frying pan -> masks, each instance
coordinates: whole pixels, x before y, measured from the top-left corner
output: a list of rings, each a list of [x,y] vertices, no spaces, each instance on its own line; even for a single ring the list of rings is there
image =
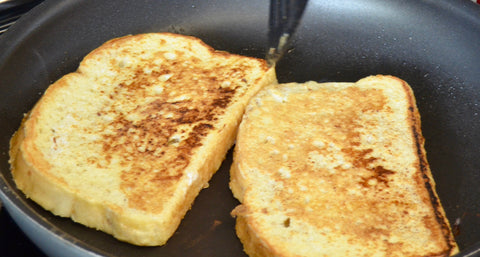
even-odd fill
[[[196,36],[215,48],[239,54],[261,58],[265,56],[267,42],[268,0],[170,1],[139,0],[135,1],[47,0],[19,20],[0,40],[0,194],[2,202],[19,225],[36,244],[50,256],[245,256],[234,231],[234,220],[228,213],[238,204],[227,187],[231,152],[207,188],[202,191],[175,234],[164,247],[139,247],[117,241],[108,235],[82,226],[67,219],[54,216],[26,198],[15,186],[9,171],[8,158],[8,141],[18,126],[24,113],[31,109],[48,85],[64,74],[75,70],[82,57],[102,43],[112,38],[135,33],[166,31]],[[480,241],[480,82],[480,6],[467,0],[352,0],[320,1],[310,0],[299,27],[293,38],[292,47],[277,65],[279,82],[330,81],[354,81],[372,74],[391,74],[406,80],[413,88],[422,119],[422,125],[429,160],[439,195],[456,235],[456,239],[465,256],[478,248],[476,242]]]

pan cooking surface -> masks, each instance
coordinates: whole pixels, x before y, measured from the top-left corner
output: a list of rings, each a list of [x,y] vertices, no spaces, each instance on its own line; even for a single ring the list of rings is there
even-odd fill
[[[208,189],[203,190],[170,241],[164,247],[139,247],[120,242],[101,232],[86,228],[67,219],[54,216],[26,198],[15,188],[8,167],[8,140],[18,127],[23,114],[29,110],[48,86],[62,75],[75,70],[82,57],[102,43],[112,38],[135,33],[167,31],[199,37],[214,48],[244,55],[264,58],[267,43],[268,1],[238,1],[234,0],[210,1],[122,1],[51,1],[47,0],[19,20],[0,40],[0,123],[1,130],[0,183],[2,199],[21,225],[40,247],[50,254],[61,255],[53,240],[80,256],[97,254],[111,256],[246,256],[234,232],[234,220],[229,213],[238,204],[228,189],[228,173],[231,160],[231,152],[213,179]],[[480,240],[480,132],[480,11],[480,7],[467,0],[406,1],[363,0],[316,1],[310,0],[289,52],[278,64],[277,71],[280,82],[329,81],[355,81],[371,74],[391,74],[406,80],[413,88],[422,119],[422,128],[429,160],[440,198],[457,235],[456,239],[461,249],[473,245]],[[50,240],[42,240],[39,235],[46,235]]]

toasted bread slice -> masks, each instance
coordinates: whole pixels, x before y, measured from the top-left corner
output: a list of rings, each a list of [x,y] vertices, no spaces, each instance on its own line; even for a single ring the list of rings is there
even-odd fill
[[[238,125],[249,99],[266,84],[276,82],[274,70],[268,68],[265,61],[214,50],[196,38],[166,33],[153,33],[121,37],[107,42],[86,56],[76,72],[66,75],[50,86],[40,100],[26,117],[11,142],[10,160],[13,177],[19,189],[47,210],[85,225],[111,234],[118,239],[139,245],[162,245],[172,235],[199,192],[219,167],[233,143]]]
[[[420,126],[420,118],[412,91],[407,83],[395,77],[378,75],[365,78],[355,83],[327,83],[321,84],[313,82],[272,85],[262,90],[250,101],[239,129],[231,172],[230,188],[241,203],[232,213],[237,219],[236,229],[246,252],[252,256],[448,256],[458,251],[443,209],[435,191],[435,185],[427,161]]]

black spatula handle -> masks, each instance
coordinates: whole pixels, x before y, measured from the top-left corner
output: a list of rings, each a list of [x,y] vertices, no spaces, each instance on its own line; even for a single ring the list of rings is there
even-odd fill
[[[291,36],[295,31],[303,14],[307,1],[307,0],[270,0],[269,27],[269,32],[268,36],[269,40],[268,45],[267,60],[271,66],[281,57],[286,50]]]

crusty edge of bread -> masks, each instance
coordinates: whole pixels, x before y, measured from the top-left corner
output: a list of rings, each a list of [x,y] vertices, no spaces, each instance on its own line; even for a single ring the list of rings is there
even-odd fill
[[[49,174],[35,168],[30,157],[25,154],[20,149],[24,147],[25,129],[23,122],[20,129],[16,132],[11,141],[12,150],[10,151],[12,171],[12,175],[18,188],[29,198],[34,201],[45,209],[61,217],[69,217],[73,220],[86,226],[107,232],[120,240],[134,243],[140,245],[151,245],[153,240],[157,244],[165,244],[166,238],[154,234],[154,230],[161,221],[147,215],[141,215],[133,217],[124,215],[117,206],[97,201],[93,197],[88,199],[77,196],[75,191],[71,190],[64,182]],[[166,227],[161,228],[166,232],[176,228],[175,224],[162,222]],[[137,228],[139,220],[143,222],[145,227],[152,229],[147,232]]]
[[[451,256],[459,252],[458,246],[454,239],[450,228],[450,224],[447,218],[442,205],[435,189],[435,183],[426,156],[426,151],[424,147],[425,141],[421,131],[421,119],[411,87],[404,81],[396,77],[387,75],[375,75],[362,79],[363,81],[376,79],[377,76],[383,76],[400,81],[403,87],[408,94],[410,126],[415,142],[417,153],[419,157],[419,169],[422,175],[424,183],[429,193],[432,204],[434,208],[437,221],[441,224],[443,236],[450,247],[449,252],[446,252],[439,256]],[[230,214],[236,218],[236,229],[237,235],[244,247],[244,251],[251,257],[262,257],[266,256],[285,257],[282,253],[275,250],[275,247],[270,245],[261,238],[257,236],[258,232],[249,217],[248,205],[243,204],[243,198],[245,191],[249,186],[242,176],[242,171],[243,167],[234,161],[230,169],[231,180],[229,185],[234,197],[238,199],[241,203]],[[237,149],[235,147],[234,152],[234,159],[239,158]]]
[[[94,196],[87,199],[80,197],[62,180],[50,175],[48,171],[48,163],[43,157],[37,158],[32,155],[41,153],[33,146],[27,146],[26,134],[30,135],[29,129],[35,121],[38,110],[42,104],[42,98],[24,119],[10,141],[10,162],[13,178],[18,187],[26,196],[54,214],[63,217],[69,217],[76,222],[112,235],[119,240],[142,246],[156,246],[165,244],[175,231],[186,213],[191,207],[198,194],[205,186],[213,175],[218,169],[235,140],[237,129],[246,106],[251,97],[263,87],[276,82],[275,70],[271,68],[266,71],[259,83],[250,86],[246,93],[225,111],[229,114],[215,131],[207,135],[203,145],[198,148],[187,169],[198,172],[198,179],[189,182],[185,175],[179,183],[185,183],[186,187],[185,191],[175,193],[175,198],[180,199],[166,217],[161,217],[139,212],[129,213],[117,206],[97,201]],[[47,89],[45,95],[56,87],[60,85],[61,78]],[[217,51],[205,44],[214,54],[228,54]],[[35,169],[40,165],[42,170]],[[120,39],[112,39],[109,43]],[[25,151],[25,146],[31,149]],[[219,137],[222,143],[218,144]]]
[[[243,246],[243,250],[246,252],[249,257],[267,257],[265,256],[287,257],[278,251],[277,252],[275,247],[271,245],[260,237],[259,237],[257,232],[248,217],[248,211],[246,205],[238,205],[231,213],[232,217],[236,218],[236,223],[235,228],[237,236],[240,240]]]
[[[421,128],[421,117],[417,107],[416,100],[412,89],[405,81],[393,76],[386,76],[400,81],[405,91],[408,92],[409,109],[411,124],[410,123],[412,134],[415,139],[415,144],[417,152],[417,156],[419,157],[419,169],[422,175],[425,186],[430,196],[430,200],[433,206],[436,219],[441,225],[442,232],[445,239],[450,247],[450,252],[445,253],[446,256],[450,256],[460,252],[457,244],[453,237],[450,224],[447,217],[435,188],[436,185],[427,160],[427,153],[425,149],[425,139],[423,136]]]

